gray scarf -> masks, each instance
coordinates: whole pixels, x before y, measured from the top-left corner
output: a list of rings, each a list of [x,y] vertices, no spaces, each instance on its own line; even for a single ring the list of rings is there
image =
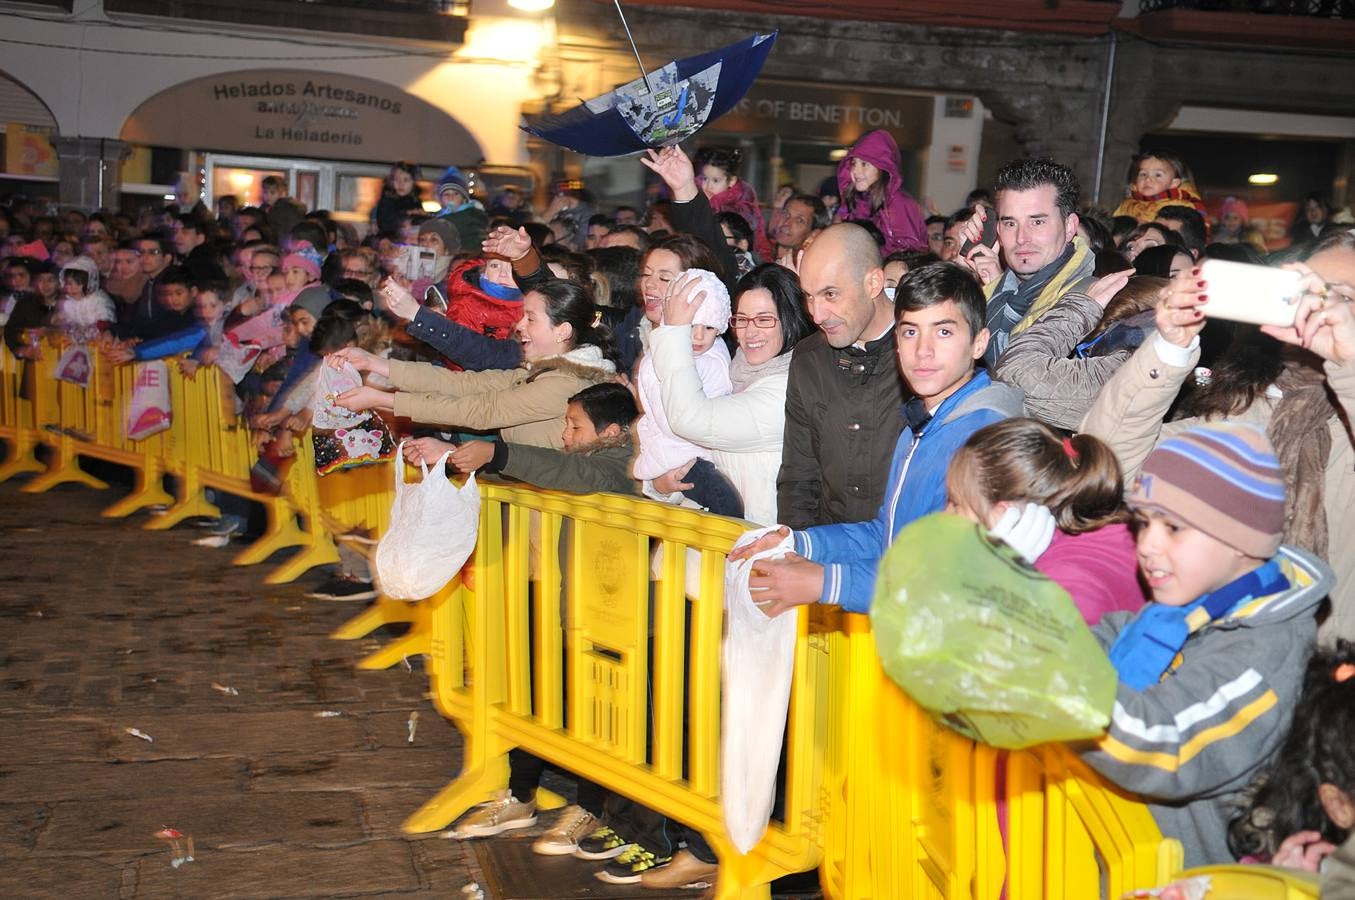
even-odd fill
[[[740,393],[762,378],[788,370],[792,356],[791,352],[782,353],[761,364],[755,366],[748,363],[741,347],[739,348],[732,359],[729,372],[733,388],[733,393]]]

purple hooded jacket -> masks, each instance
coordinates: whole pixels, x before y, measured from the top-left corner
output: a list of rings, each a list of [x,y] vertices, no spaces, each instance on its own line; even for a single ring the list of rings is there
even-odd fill
[[[903,188],[900,174],[901,158],[897,143],[890,133],[884,130],[874,130],[860,137],[837,168],[837,180],[843,204],[838,213],[839,220],[870,219],[885,236],[884,255],[903,249],[927,249],[928,243],[924,221],[919,205]],[[851,160],[857,157],[875,166],[888,175],[887,200],[877,213],[871,214],[869,195],[859,195],[848,208],[847,197],[852,188]]]

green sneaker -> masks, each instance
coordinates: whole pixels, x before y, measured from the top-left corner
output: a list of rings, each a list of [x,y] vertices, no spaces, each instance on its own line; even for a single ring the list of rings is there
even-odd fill
[[[596,873],[598,880],[613,884],[634,884],[640,882],[643,874],[651,869],[665,865],[671,861],[671,856],[660,857],[636,843],[618,856],[601,871]]]
[[[632,843],[609,827],[605,825],[596,829],[580,841],[573,855],[578,859],[590,861],[609,860],[615,858],[631,847]]]

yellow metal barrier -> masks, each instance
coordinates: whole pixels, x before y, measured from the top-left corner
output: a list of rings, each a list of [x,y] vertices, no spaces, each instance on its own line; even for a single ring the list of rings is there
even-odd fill
[[[788,741],[786,815],[748,856],[737,855],[725,834],[719,800],[719,657],[725,553],[745,527],[739,522],[616,495],[574,496],[486,482],[481,485],[484,504],[470,590],[463,583],[431,601],[430,675],[435,703],[467,736],[463,774],[405,822],[405,829],[414,832],[440,829],[503,783],[506,751],[518,746],[690,825],[705,835],[722,859],[721,897],[768,897],[767,883],[781,874],[813,868],[818,863],[822,797],[817,785],[820,749],[827,743],[826,720],[816,714],[819,683],[827,676],[826,657],[802,624]],[[650,551],[660,544],[664,552],[663,577],[650,585]],[[687,551],[699,554],[700,585],[684,584]],[[540,548],[535,578],[530,558],[533,545]]]
[[[0,462],[0,481],[7,480],[15,475],[42,472],[45,467],[34,455],[40,443],[32,398],[35,365],[11,354],[7,346],[0,344],[0,439],[6,443],[5,455]]]
[[[719,797],[720,647],[725,554],[745,526],[739,522],[618,495],[574,496],[485,481],[478,547],[470,565],[437,596],[415,604],[382,599],[333,634],[351,640],[387,622],[410,622],[410,632],[360,662],[362,668],[388,667],[406,656],[425,654],[434,703],[467,737],[463,773],[404,823],[408,832],[440,829],[505,783],[507,750],[518,746],[702,831],[722,859],[718,897],[766,897],[771,878],[817,866],[831,898],[984,898],[1062,898],[1110,896],[1168,881],[1181,869],[1181,846],[1161,837],[1145,805],[1110,788],[1061,745],[1008,755],[968,741],[933,721],[882,674],[867,619],[817,607],[800,613],[787,741],[785,814],[747,856],[737,854],[724,834]],[[234,561],[259,563],[278,548],[300,547],[268,580],[291,580],[313,565],[338,558],[331,535],[357,530],[376,536],[386,527],[391,496],[389,467],[373,466],[317,478],[308,439],[302,439],[282,497],[257,495],[248,486],[254,456],[248,429],[236,421],[228,385],[213,368],[186,379],[171,367],[174,427],[144,442],[127,440],[122,420],[134,370],[97,360],[89,388],[59,383],[53,377],[55,350],[27,365],[0,350],[0,437],[8,447],[0,478],[43,468],[32,454],[39,443],[52,447],[48,466],[25,490],[67,482],[101,484],[80,469],[79,457],[97,457],[133,468],[138,488],[104,514],[125,515],[152,502],[175,501],[155,528],[214,510],[202,492],[209,487],[257,500],[269,510],[269,532]],[[1291,896],[1305,896],[1306,883],[1271,879]],[[686,584],[688,554],[698,557],[699,585]],[[650,578],[651,554],[663,548],[661,577]],[[176,475],[175,499],[159,487],[164,473]],[[1229,878],[1259,874],[1214,870]],[[997,822],[1005,804],[1005,834]]]

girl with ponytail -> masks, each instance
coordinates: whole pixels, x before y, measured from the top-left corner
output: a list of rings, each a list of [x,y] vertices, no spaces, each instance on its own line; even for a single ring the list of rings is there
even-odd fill
[[[1137,611],[1145,601],[1138,578],[1135,540],[1127,525],[1129,517],[1123,502],[1123,483],[1117,459],[1108,445],[1091,435],[1079,434],[1067,439],[1045,423],[1029,418],[1010,418],[976,431],[953,457],[947,475],[948,510],[972,519],[1015,548],[1036,568],[1066,589],[1089,624],[1095,625],[1108,611]]]

